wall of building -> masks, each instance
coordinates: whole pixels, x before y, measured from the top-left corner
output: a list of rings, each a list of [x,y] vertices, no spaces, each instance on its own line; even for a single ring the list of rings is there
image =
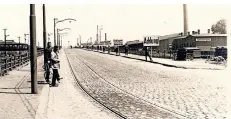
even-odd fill
[[[210,55],[211,50],[209,49],[212,47],[223,46],[227,46],[227,37],[225,36],[195,36],[197,37],[193,36],[188,36],[188,37],[180,39],[174,39],[173,44],[174,50],[185,47],[197,47],[201,50],[197,51],[194,51],[194,57],[202,57],[200,56],[207,57],[205,56]],[[197,38],[209,38],[212,40],[210,41],[196,41]]]
[[[227,37],[223,36],[214,36],[212,37],[194,37],[194,40],[196,40],[196,38],[211,38],[211,41],[196,41],[196,46],[209,46],[213,47],[220,46],[227,46]]]

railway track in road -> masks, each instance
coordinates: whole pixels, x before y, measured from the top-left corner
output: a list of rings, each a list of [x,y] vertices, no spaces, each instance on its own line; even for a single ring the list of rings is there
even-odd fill
[[[74,70],[67,55],[65,50],[64,50],[68,63],[72,74],[75,79],[77,83],[81,89],[82,90],[96,102],[103,106],[105,108],[109,110],[114,113],[114,114],[120,118],[125,119],[126,119],[126,116],[125,116],[119,112],[116,111],[110,108],[106,105],[102,103],[88,92],[84,87],[79,81],[77,76],[74,74]]]
[[[85,59],[80,58],[80,56],[76,54],[75,54],[77,59],[88,68],[92,72],[99,77],[100,77],[100,80],[103,80],[104,83],[107,83],[107,85],[111,86],[111,87],[116,89],[126,95],[125,97],[131,97],[135,100],[140,101],[136,103],[138,103],[141,102],[146,104],[146,107],[148,107],[155,112],[157,112],[156,116],[158,117],[159,116],[162,114],[162,118],[164,118],[165,115],[171,115],[170,118],[189,118],[182,114],[164,107],[162,106],[157,105],[145,100],[138,97],[120,88],[109,82],[105,79],[86,63],[87,62],[83,60]],[[117,111],[109,106],[105,104],[97,98],[91,95],[87,90],[80,82],[78,76],[75,75],[73,66],[72,66],[70,61],[68,57],[68,55],[67,58],[69,64],[71,68],[71,71],[76,80],[78,84],[84,92],[92,98],[97,102],[114,113],[119,117],[124,118],[129,118],[126,114],[120,113],[122,112]],[[149,110],[148,112],[153,112]],[[67,55],[66,53],[65,51],[66,56]]]

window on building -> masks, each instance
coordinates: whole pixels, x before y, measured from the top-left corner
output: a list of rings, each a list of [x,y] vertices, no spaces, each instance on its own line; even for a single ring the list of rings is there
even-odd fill
[[[193,47],[196,47],[196,43],[194,41],[192,44]]]

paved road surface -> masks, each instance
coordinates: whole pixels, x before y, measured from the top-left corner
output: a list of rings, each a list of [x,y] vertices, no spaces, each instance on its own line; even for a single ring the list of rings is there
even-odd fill
[[[93,95],[106,104],[129,118],[188,118],[193,119],[204,118],[208,119],[215,118],[223,119],[227,117],[227,112],[230,107],[230,103],[228,101],[227,92],[229,85],[226,79],[227,74],[225,70],[221,71],[188,69],[182,69],[167,67],[161,65],[153,64],[136,60],[123,58],[105,54],[88,51],[77,49],[66,49],[67,55],[75,71],[75,75],[77,75],[79,80],[86,88]]]

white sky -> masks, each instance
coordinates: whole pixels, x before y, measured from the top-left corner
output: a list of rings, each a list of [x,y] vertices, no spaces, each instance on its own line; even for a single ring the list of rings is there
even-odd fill
[[[59,23],[58,26],[60,28],[66,28],[68,27],[72,29],[71,31],[66,31],[70,33],[62,39],[65,46],[66,44],[67,46],[68,40],[74,45],[76,44],[76,39],[80,33],[82,37],[82,42],[86,42],[89,37],[93,37],[93,42],[96,38],[96,25],[103,25],[102,36],[102,40],[104,40],[104,34],[106,31],[109,40],[120,38],[124,39],[126,41],[139,39],[141,40],[144,35],[164,35],[181,32],[183,31],[183,4],[132,4],[125,4],[121,5],[117,4],[74,4],[46,4],[46,14],[47,32],[53,32],[53,18],[56,17],[61,20],[67,18],[73,18],[78,21],[70,23],[68,22]],[[231,10],[231,5],[203,4],[188,4],[188,17],[189,29],[190,31],[194,30],[201,29],[201,33],[206,32],[208,28],[211,28],[211,25],[215,23],[219,20],[224,18],[228,20],[231,19],[231,14],[229,13]],[[1,3],[0,8],[1,19],[0,26],[1,29],[7,28],[7,34],[11,35],[7,39],[17,39],[18,42],[17,36],[21,36],[22,41],[24,42],[24,33],[29,33],[29,4],[8,4],[2,5]],[[43,38],[42,13],[42,4],[36,4],[36,13],[37,41],[39,41],[41,47]],[[3,30],[0,33],[0,39],[4,39]]]

